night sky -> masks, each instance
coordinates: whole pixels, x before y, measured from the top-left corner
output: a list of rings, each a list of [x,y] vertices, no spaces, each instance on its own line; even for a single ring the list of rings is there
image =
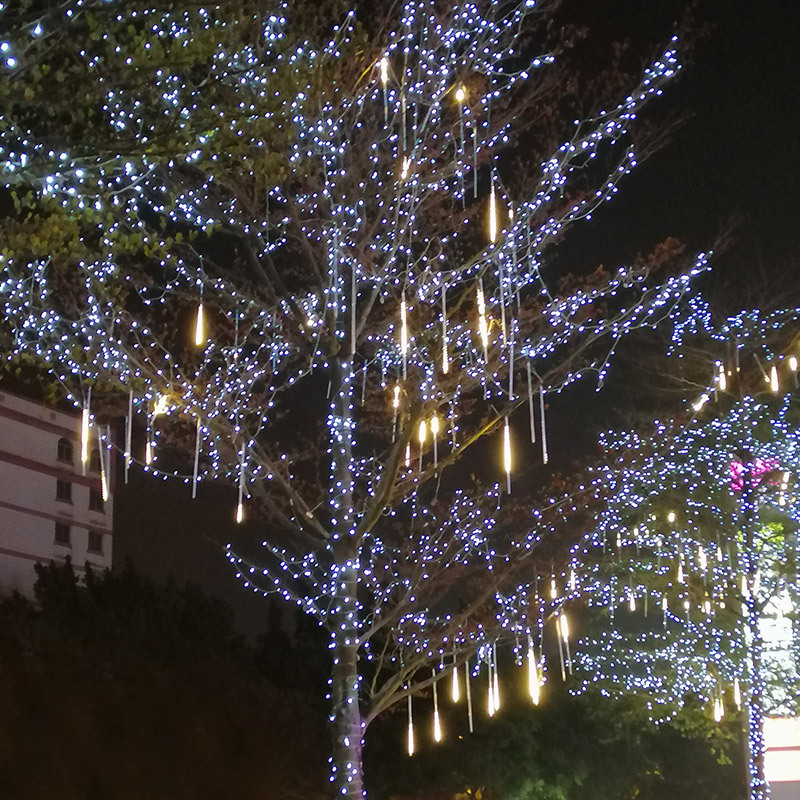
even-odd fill
[[[581,271],[601,263],[614,268],[667,237],[677,237],[692,251],[710,248],[721,230],[733,222],[737,223],[727,250],[717,258],[707,288],[746,299],[752,281],[782,282],[791,290],[800,275],[797,254],[800,250],[797,195],[800,184],[800,109],[800,58],[797,47],[800,28],[800,2],[789,0],[702,0],[694,6],[698,38],[692,60],[664,101],[666,111],[687,117],[668,145],[647,161],[623,184],[617,200],[596,214],[592,222],[576,227],[559,258]],[[258,630],[267,613],[263,602],[240,587],[217,545],[233,534],[234,494],[220,488],[200,486],[198,500],[192,503],[188,486],[175,490],[141,475],[127,487],[117,485],[114,565],[120,567],[130,558],[137,567],[163,577],[173,573],[179,580],[193,579],[235,606],[244,630]],[[593,40],[628,39],[648,55],[669,39],[673,21],[681,18],[687,3],[670,0],[572,0],[565,6],[595,31]]]

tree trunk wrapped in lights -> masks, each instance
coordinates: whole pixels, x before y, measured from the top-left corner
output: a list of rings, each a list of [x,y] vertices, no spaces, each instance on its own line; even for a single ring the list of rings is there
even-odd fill
[[[593,275],[559,291],[545,267],[553,247],[569,229],[611,199],[639,157],[632,127],[639,112],[679,71],[674,41],[626,95],[577,123],[557,124],[561,76],[548,35],[551,4],[478,2],[450,7],[414,0],[365,20],[336,4],[233,2],[221,7],[136,2],[77,3],[25,18],[25,5],[0,11],[4,80],[0,82],[0,162],[14,206],[0,230],[0,286],[9,358],[31,357],[46,365],[80,407],[94,386],[96,414],[129,413],[124,460],[183,482],[201,497],[203,480],[224,479],[240,488],[236,519],[265,521],[260,554],[228,553],[246,587],[293,601],[331,630],[332,776],[336,796],[362,797],[361,742],[367,723],[382,711],[434,685],[430,670],[491,663],[498,637],[525,651],[528,634],[538,638],[544,606],[533,586],[535,549],[568,498],[559,498],[523,531],[503,518],[500,487],[444,489],[438,481],[482,436],[495,435],[508,489],[517,462],[506,422],[519,406],[533,420],[539,395],[542,456],[546,460],[544,397],[591,373],[603,377],[620,337],[672,314],[707,261],[702,253],[688,265],[672,250],[659,260],[670,268],[660,281],[646,264]],[[166,466],[162,443],[184,442],[185,466]],[[537,168],[512,170],[501,154],[515,149]],[[551,141],[564,142],[549,153],[524,153],[523,141]],[[447,436],[417,438],[434,420],[447,419]]]

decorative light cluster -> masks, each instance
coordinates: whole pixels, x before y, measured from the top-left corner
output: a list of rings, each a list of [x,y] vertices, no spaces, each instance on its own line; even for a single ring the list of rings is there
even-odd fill
[[[536,3],[469,2],[445,8],[432,0],[407,0],[375,30],[350,10],[323,30],[304,17],[302,4],[243,1],[229,8],[74,0],[29,20],[0,7],[0,42],[8,80],[0,87],[0,166],[5,186],[16,190],[19,206],[0,231],[0,300],[10,336],[6,357],[32,356],[49,366],[79,407],[95,414],[127,413],[124,463],[192,486],[219,477],[238,487],[237,521],[263,514],[270,532],[258,557],[228,553],[246,587],[292,600],[330,629],[332,714],[337,744],[331,775],[340,796],[361,797],[360,748],[366,722],[389,706],[437,683],[430,664],[487,666],[495,686],[497,640],[513,641],[520,659],[532,652],[531,695],[539,699],[542,623],[560,601],[542,599],[536,586],[551,570],[531,567],[536,546],[578,498],[566,495],[533,516],[528,531],[511,535],[500,517],[500,487],[438,496],[440,475],[484,435],[501,432],[506,493],[515,465],[509,415],[527,403],[532,442],[538,426],[543,461],[548,461],[545,398],[590,373],[602,379],[621,337],[671,316],[677,321],[693,275],[707,269],[706,255],[658,284],[644,268],[624,268],[563,294],[545,269],[552,244],[612,197],[638,160],[629,127],[679,70],[674,40],[630,94],[594,117],[578,122],[523,189],[497,157],[541,113],[537,74],[553,63],[553,54],[533,54],[530,35],[544,19]],[[85,108],[53,95],[53,80],[81,90]],[[567,621],[560,615],[561,668],[571,668]],[[358,657],[371,661],[372,687],[362,685]]]
[[[772,347],[775,339],[790,343],[786,325],[798,320],[797,308],[771,314],[743,313],[725,323],[722,337],[706,318],[706,335],[726,342],[728,355],[709,371],[712,382],[703,394],[708,400],[689,423],[657,422],[649,435],[626,432],[604,436],[605,464],[594,470],[601,510],[589,535],[574,549],[571,567],[579,577],[577,594],[586,597],[591,608],[586,635],[577,643],[578,692],[594,684],[609,694],[633,693],[646,697],[653,720],[671,719],[690,693],[700,698],[717,721],[731,705],[749,710],[750,798],[763,798],[766,792],[762,765],[764,713],[797,713],[796,685],[800,677],[800,643],[789,622],[800,606],[798,529],[800,525],[800,428],[792,403],[796,382],[796,355]]]

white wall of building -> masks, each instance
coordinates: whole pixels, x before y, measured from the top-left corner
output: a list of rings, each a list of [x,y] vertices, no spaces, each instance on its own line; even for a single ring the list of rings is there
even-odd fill
[[[764,731],[767,750],[765,757],[765,773],[770,786],[772,800],[800,800],[800,717],[770,718],[765,720]]]
[[[0,390],[0,594],[6,595],[16,591],[31,598],[35,580],[34,563],[63,563],[69,555],[76,570],[82,570],[87,562],[99,569],[111,566],[113,497],[109,496],[101,511],[90,509],[90,491],[101,492],[100,472],[87,469],[84,476],[80,458],[80,419],[78,415],[67,414]],[[72,463],[59,459],[59,439],[67,439],[72,445]],[[57,499],[57,481],[69,483],[72,502]],[[57,543],[56,525],[69,526],[69,543]],[[97,450],[97,440],[92,436],[92,449]],[[90,550],[90,544],[100,546]]]

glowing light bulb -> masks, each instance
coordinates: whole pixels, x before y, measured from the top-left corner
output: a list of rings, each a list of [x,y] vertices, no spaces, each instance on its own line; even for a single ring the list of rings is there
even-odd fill
[[[161,416],[167,413],[170,408],[169,399],[167,395],[158,395],[155,402],[153,412],[153,417]]]
[[[407,751],[409,756],[413,755],[415,751],[415,744],[413,720],[412,699],[410,693],[408,696],[408,719],[407,742]]]
[[[204,306],[202,302],[200,302],[197,309],[197,312],[195,328],[195,345],[202,348],[206,343],[205,323],[204,314]]]
[[[498,226],[496,194],[494,184],[492,184],[490,194],[489,219],[489,237],[492,244],[496,243],[497,239]]]
[[[434,716],[433,717],[433,735],[434,741],[438,743],[442,740],[442,733],[438,702],[437,682],[434,679],[433,688]]]
[[[479,319],[479,332],[484,353],[484,360],[487,360],[488,336],[488,327],[486,319],[486,307],[482,281],[479,281],[477,291],[477,300]]]
[[[528,686],[529,694],[534,705],[539,705],[541,690],[538,666],[535,656],[534,650],[531,644],[528,650]]]
[[[506,416],[506,421],[503,427],[503,468],[506,472],[506,491],[511,495],[511,426]]]
[[[674,523],[676,519],[676,515],[674,511],[670,511],[668,514],[667,519],[670,524]]]
[[[720,391],[727,391],[727,379],[724,367],[721,363],[719,366],[718,379],[718,383]]]
[[[460,104],[462,104],[465,102],[467,95],[465,87],[464,88],[463,84],[456,89],[455,96],[456,101]]]
[[[798,361],[797,357],[793,355],[789,359],[789,364],[790,368],[793,372],[797,372],[798,368]]]
[[[503,449],[504,469],[507,475],[510,476],[512,465],[510,431],[510,423],[508,417],[506,417],[504,426],[503,441]]]
[[[427,424],[425,420],[421,420],[419,425],[418,434],[418,439],[420,446],[424,445],[427,437]]]
[[[384,87],[386,87],[388,80],[388,74],[389,64],[388,57],[384,56],[380,61],[379,64],[381,81]]]
[[[399,409],[400,401],[400,385],[396,384],[393,390],[393,397],[392,404],[394,409]]]
[[[566,614],[562,613],[560,616],[560,623],[562,639],[566,644],[569,640],[569,629],[568,620]]]
[[[91,420],[90,419],[90,413],[88,408],[83,408],[81,416],[81,463],[85,466],[89,460],[89,436]]]
[[[741,689],[739,679],[737,676],[734,680],[733,689],[733,695],[734,703],[737,709],[741,709],[742,702]]]
[[[410,172],[411,160],[409,157],[404,157],[402,164],[401,173],[401,179],[406,180]]]
[[[636,600],[635,596],[632,592],[629,597],[629,609],[632,613],[636,611]]]
[[[100,466],[101,488],[101,494],[103,502],[107,502],[109,498],[109,487],[108,478],[106,470],[106,460],[103,445],[103,439],[102,435],[98,435],[98,451]]]
[[[243,442],[240,449],[239,479],[238,486],[238,500],[235,518],[237,524],[241,524],[244,518],[244,509],[243,504],[246,475],[245,470],[246,446]]]
[[[459,702],[460,698],[460,691],[459,672],[458,667],[454,665],[452,672],[451,695],[452,701],[455,703]]]
[[[770,385],[772,393],[778,393],[780,389],[779,382],[777,367],[773,365],[770,372]]]

